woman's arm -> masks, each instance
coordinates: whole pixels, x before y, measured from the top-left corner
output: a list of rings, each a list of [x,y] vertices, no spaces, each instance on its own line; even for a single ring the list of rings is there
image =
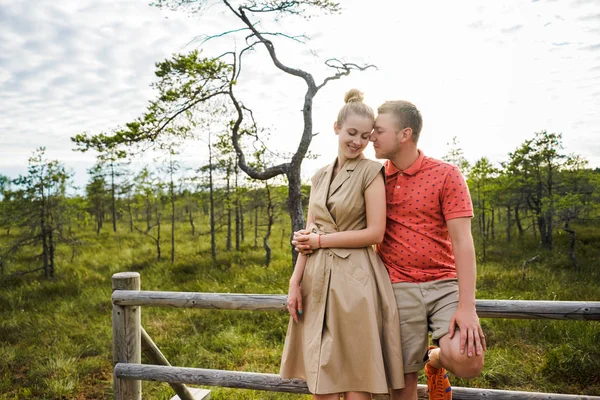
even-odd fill
[[[359,248],[381,243],[384,239],[386,219],[386,207],[385,186],[383,176],[379,173],[367,188],[364,194],[365,198],[367,225],[365,229],[350,231],[337,232],[325,235],[320,235],[306,231],[295,233],[294,238],[294,244],[300,251],[322,248]]]
[[[299,315],[302,315],[302,303],[301,284],[307,260],[308,255],[300,253],[298,256],[294,270],[289,282],[289,287],[287,299],[287,307],[290,314],[296,323],[298,321]],[[309,209],[307,219],[307,228],[313,222],[311,214]]]

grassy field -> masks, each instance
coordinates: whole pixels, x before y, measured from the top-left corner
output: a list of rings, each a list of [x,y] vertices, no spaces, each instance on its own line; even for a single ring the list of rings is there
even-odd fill
[[[59,248],[57,256],[57,276],[49,281],[32,275],[0,280],[0,399],[103,399],[112,397],[111,318],[111,274],[124,271],[137,271],[141,273],[142,289],[151,290],[253,293],[285,293],[290,272],[287,248],[280,248],[278,234],[273,238],[274,262],[268,270],[262,265],[263,253],[245,244],[242,253],[220,251],[217,266],[211,264],[207,237],[193,238],[185,232],[180,235],[176,262],[156,261],[155,250],[150,241],[138,234],[103,232],[98,239],[92,232],[84,236],[85,244],[71,264],[70,248]],[[453,385],[596,395],[600,394],[600,322],[481,320],[488,337],[489,348],[485,370],[479,378],[467,382],[454,379]],[[288,319],[284,312],[248,312],[146,308],[142,311],[142,324],[173,365],[181,366],[277,373]],[[540,251],[534,243],[496,243],[490,250],[487,262],[479,265],[478,299],[600,300],[600,236],[591,229],[581,232],[578,251],[583,270],[572,271],[562,236],[557,236],[557,249],[552,253]],[[213,399],[300,399],[309,397],[213,388]],[[144,399],[168,399],[174,394],[167,384],[143,383]],[[528,266],[526,280],[521,279],[521,263],[534,255],[540,255],[538,261]],[[21,269],[31,265],[32,259],[20,260]],[[169,247],[165,241],[163,252],[168,253]]]

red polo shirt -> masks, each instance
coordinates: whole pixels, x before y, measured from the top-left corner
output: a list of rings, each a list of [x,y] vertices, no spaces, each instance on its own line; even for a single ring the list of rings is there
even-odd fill
[[[384,241],[376,248],[387,268],[392,282],[426,282],[457,277],[452,247],[447,227],[446,221],[454,218],[465,217],[473,217],[473,208],[467,184],[458,168],[448,163],[427,157],[419,149],[419,157],[407,170],[399,171],[389,160],[385,162],[386,185],[387,220]]]

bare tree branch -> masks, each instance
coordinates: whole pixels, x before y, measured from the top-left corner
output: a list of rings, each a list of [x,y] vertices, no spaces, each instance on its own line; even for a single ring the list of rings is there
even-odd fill
[[[233,87],[234,81],[233,78],[230,82],[229,91],[229,96],[236,110],[238,116],[233,125],[231,130],[232,134],[232,143],[238,157],[238,166],[253,179],[266,180],[282,174],[287,174],[289,170],[289,163],[284,163],[259,171],[247,164],[245,154],[244,154],[239,142],[239,131],[244,118],[244,110],[234,94]],[[232,73],[232,77],[236,76],[237,63],[234,63]]]
[[[199,45],[199,46],[203,46],[203,45],[211,40],[222,37],[227,36],[231,34],[249,30],[247,27],[243,27],[245,28],[241,28],[233,30],[226,31],[218,34],[212,35],[201,35],[197,37],[190,42],[191,43],[202,38],[202,40]]]
[[[277,57],[273,43],[267,39],[256,29],[254,25],[247,16],[244,10],[246,9],[250,12],[249,8],[239,7],[237,11],[230,3],[229,0],[223,0],[224,4],[239,18],[240,18],[253,33],[256,38],[265,46],[275,66],[284,72],[296,76],[300,77],[305,80],[309,87],[315,88],[315,84],[312,75],[302,70],[289,67],[283,64]],[[287,3],[286,1],[281,4]]]
[[[334,59],[329,59],[324,63],[329,67],[335,69],[337,72],[333,75],[326,78],[324,80],[317,88],[320,89],[326,85],[330,81],[339,79],[350,74],[352,70],[364,71],[370,68],[378,68],[374,65],[369,64],[362,66],[360,66],[354,63],[350,63],[342,62],[341,60],[333,58]]]
[[[237,70],[238,68],[237,74],[233,78],[237,81],[241,73],[242,69],[242,62],[243,56],[247,51],[254,50],[254,46],[259,43],[260,43],[260,41],[256,41],[240,51],[238,57]]]
[[[306,40],[310,39],[305,35],[290,35],[279,32],[260,32],[261,35],[266,36],[277,36],[286,38],[295,41],[299,43],[306,44]],[[246,37],[246,41],[247,43],[250,38],[256,37],[257,36],[253,33]]]
[[[218,91],[198,99],[194,99],[193,101],[188,101],[183,104],[183,106],[169,117],[162,120],[164,121],[158,128],[150,130],[148,133],[147,138],[152,141],[156,140],[156,137],[176,118],[183,113],[189,110],[198,104],[217,96],[222,95],[228,94],[228,91]]]

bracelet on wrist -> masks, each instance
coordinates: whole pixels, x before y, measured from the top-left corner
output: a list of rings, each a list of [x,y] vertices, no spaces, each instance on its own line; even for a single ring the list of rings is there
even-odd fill
[[[318,248],[321,249],[321,238],[322,234],[318,234]]]

